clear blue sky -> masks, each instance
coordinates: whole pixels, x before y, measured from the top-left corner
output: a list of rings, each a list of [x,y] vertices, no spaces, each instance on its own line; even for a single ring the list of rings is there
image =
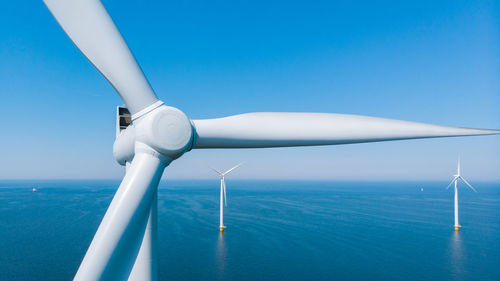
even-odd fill
[[[143,1],[107,1],[103,2],[131,48],[158,96],[168,104],[179,108],[192,118],[209,118],[256,111],[287,111],[349,113],[458,126],[500,129],[500,5],[494,1],[310,1]],[[72,44],[41,1],[20,1],[4,1],[0,13],[0,104],[3,120],[0,124],[0,179],[121,178],[124,169],[113,161],[112,151],[115,131],[115,106],[122,103],[115,91]],[[447,180],[454,171],[458,154],[462,154],[464,174],[472,181],[500,180],[500,136],[439,139],[323,147],[250,150],[207,150],[190,152],[167,168],[166,176],[173,178],[208,178],[213,176],[202,162],[207,162],[222,169],[245,160],[246,165],[234,173],[233,178],[346,179],[368,180],[401,179]]]

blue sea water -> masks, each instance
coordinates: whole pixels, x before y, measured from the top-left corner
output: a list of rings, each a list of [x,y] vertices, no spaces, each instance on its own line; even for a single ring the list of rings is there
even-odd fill
[[[219,182],[215,179],[211,181],[173,181],[161,182],[159,190],[159,280],[405,280],[500,280],[500,183],[475,183],[479,193],[474,193],[464,188],[460,189],[460,216],[463,229],[459,232],[453,232],[453,191],[444,189],[447,183],[383,182],[255,181],[227,180],[228,207],[225,211],[225,223],[228,227],[222,235],[218,230]],[[71,280],[74,275],[119,183],[114,181],[0,181],[0,280]],[[38,192],[32,192],[31,187],[38,187]]]

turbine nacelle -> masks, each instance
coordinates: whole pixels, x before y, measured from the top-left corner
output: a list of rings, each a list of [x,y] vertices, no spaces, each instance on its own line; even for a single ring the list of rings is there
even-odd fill
[[[125,166],[127,162],[131,163],[134,157],[135,153],[136,130],[134,125],[129,125],[126,129],[122,130],[117,136],[114,143],[113,148],[113,155],[116,161],[121,165]]]

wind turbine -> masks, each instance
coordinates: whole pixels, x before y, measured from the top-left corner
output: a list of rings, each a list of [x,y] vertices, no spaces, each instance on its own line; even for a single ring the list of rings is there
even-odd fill
[[[220,175],[220,184],[221,182],[220,189],[220,224],[219,226],[220,232],[223,232],[226,227],[223,222],[223,209],[225,205],[227,207],[226,189],[225,180],[225,175],[226,175],[243,164],[244,163],[241,163],[237,165],[224,172],[221,172],[214,168],[209,166],[209,168],[216,172],[216,173]],[[224,200],[224,205],[223,203]]]
[[[458,206],[458,192],[457,185],[459,180],[461,180],[471,189],[475,192],[477,192],[475,188],[464,178],[461,176],[460,171],[460,158],[458,161],[457,174],[453,176],[455,177],[453,179],[447,187],[446,189],[450,189],[449,188],[453,183],[454,185],[454,217],[455,221],[454,226],[455,231],[458,231],[461,226],[459,223]]]
[[[410,139],[441,137],[500,134],[499,130],[484,130],[442,126],[362,116],[339,114],[313,113],[250,113],[215,119],[191,120],[181,110],[164,104],[156,95],[107,11],[99,0],[43,0],[62,28],[78,48],[111,84],[118,93],[131,114],[131,124],[121,131],[114,143],[114,156],[119,164],[130,165],[81,263],[74,280],[157,280],[157,187],[164,170],[170,163],[192,149],[217,148],[251,148],[332,145]]]

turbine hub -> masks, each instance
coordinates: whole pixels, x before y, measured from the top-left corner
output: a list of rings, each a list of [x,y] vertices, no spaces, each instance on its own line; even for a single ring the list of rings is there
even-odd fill
[[[144,143],[161,154],[168,157],[173,160],[179,157],[189,149],[192,143],[193,131],[191,123],[188,117],[183,112],[176,108],[163,105],[134,121],[134,124],[136,128],[136,141]]]
[[[131,162],[135,155],[137,149],[157,153],[168,158],[163,160],[168,161],[176,159],[191,148],[193,136],[193,131],[191,123],[188,117],[179,109],[162,105],[133,121],[133,125],[129,126],[118,135],[115,141],[113,151],[116,161],[123,166],[127,162]]]

